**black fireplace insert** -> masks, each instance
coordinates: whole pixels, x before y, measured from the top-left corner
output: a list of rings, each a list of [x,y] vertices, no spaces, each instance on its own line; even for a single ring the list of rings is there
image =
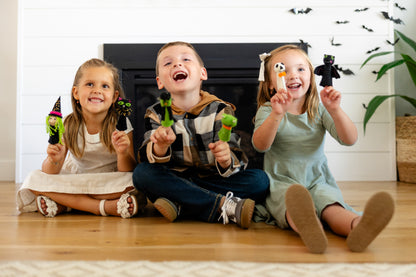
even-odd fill
[[[226,101],[232,103],[237,107],[236,114],[238,123],[234,130],[241,136],[241,146],[249,158],[249,168],[262,168],[262,154],[256,152],[251,145],[251,137],[254,125],[253,121],[256,111],[256,99],[258,84],[258,74],[260,65],[259,54],[270,51],[285,44],[295,44],[307,51],[306,45],[299,43],[205,43],[193,45],[203,60],[208,73],[208,80],[204,81],[202,89],[207,91]],[[156,82],[155,68],[156,54],[163,44],[104,44],[104,60],[111,63],[120,70],[121,81],[127,98],[132,100],[133,106],[133,112],[130,118],[134,128],[134,146],[136,154],[143,140],[144,126],[143,119],[147,107],[158,101],[158,97],[162,91],[158,90]]]

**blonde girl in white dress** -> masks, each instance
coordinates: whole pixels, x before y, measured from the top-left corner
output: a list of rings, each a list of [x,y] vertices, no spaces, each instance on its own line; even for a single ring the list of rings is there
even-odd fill
[[[136,161],[134,156],[132,128],[131,123],[127,119],[127,128],[124,132],[116,130],[118,116],[115,110],[115,103],[119,97],[123,97],[123,91],[120,85],[117,69],[110,64],[98,59],[92,59],[87,61],[79,67],[74,80],[71,96],[73,112],[66,117],[64,121],[65,131],[62,144],[49,144],[47,148],[47,156],[42,165],[42,170],[35,170],[28,175],[17,194],[17,201],[18,209],[22,212],[38,211],[46,217],[53,217],[61,213],[75,209],[103,216],[110,215],[128,218],[133,216],[146,205],[146,198],[139,192],[134,189],[132,182],[132,172],[136,165]]]

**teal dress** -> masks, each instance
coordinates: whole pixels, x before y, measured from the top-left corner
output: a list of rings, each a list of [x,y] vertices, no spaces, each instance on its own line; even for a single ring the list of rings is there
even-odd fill
[[[300,184],[306,187],[310,193],[315,205],[318,216],[321,219],[321,214],[324,208],[331,204],[338,203],[348,210],[355,211],[344,202],[341,192],[336,182],[329,169],[327,159],[324,152],[324,143],[326,131],[341,144],[345,145],[339,138],[336,131],[334,122],[324,106],[320,102],[319,107],[319,113],[314,123],[308,120],[307,113],[297,115],[286,113],[279,126],[275,139],[269,149],[260,152],[265,152],[264,159],[264,169],[270,180],[270,192],[264,204],[257,205],[254,219],[257,221],[266,221],[267,223],[274,224],[284,229],[289,227],[285,217],[286,208],[285,205],[285,194],[288,187],[293,184]],[[255,120],[255,130],[259,127],[269,115],[272,110],[270,102],[266,102],[263,106],[258,109]]]

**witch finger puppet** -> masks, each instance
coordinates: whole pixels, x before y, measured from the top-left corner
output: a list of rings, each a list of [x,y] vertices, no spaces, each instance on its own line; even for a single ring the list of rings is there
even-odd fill
[[[125,131],[127,128],[127,117],[131,115],[132,109],[131,100],[119,97],[116,103],[115,104],[115,109],[119,116],[116,128],[119,131]]]
[[[315,74],[318,75],[323,76],[319,85],[323,87],[328,86],[332,86],[332,78],[340,78],[340,76],[337,70],[334,66],[334,62],[335,58],[334,56],[325,54],[323,60],[324,64],[316,67],[314,71]]]
[[[285,69],[285,65],[282,63],[276,63],[274,66],[274,70],[276,74],[277,90],[282,89],[286,90],[285,78],[286,74]]]
[[[49,134],[49,138],[48,142],[51,144],[56,144],[58,143],[63,144],[62,139],[64,131],[65,131],[62,119],[61,106],[61,97],[59,97],[57,101],[56,101],[52,110],[46,118],[46,129],[48,136]]]
[[[222,141],[226,142],[230,141],[232,128],[236,126],[237,124],[237,118],[232,115],[228,114],[223,114],[221,122],[222,122],[222,127],[218,133],[219,139]]]
[[[172,104],[172,99],[170,93],[166,92],[162,92],[160,96],[160,104],[162,108],[162,118],[161,123],[163,127],[169,127],[173,125],[173,118],[171,106]]]

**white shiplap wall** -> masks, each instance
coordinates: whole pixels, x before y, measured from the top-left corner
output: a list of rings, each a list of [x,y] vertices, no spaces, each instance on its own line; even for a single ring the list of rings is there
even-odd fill
[[[376,70],[391,57],[382,58],[362,69],[358,68],[367,56],[366,51],[378,46],[381,51],[392,50],[385,40],[393,40],[393,26],[391,22],[383,19],[380,12],[388,10],[391,14],[393,8],[390,1],[374,0],[369,1],[353,0],[287,1],[265,0],[213,0],[209,1],[195,0],[170,1],[166,0],[89,0],[56,1],[52,0],[19,0],[18,51],[17,141],[16,170],[16,182],[20,183],[31,170],[38,169],[46,155],[47,139],[44,123],[45,117],[58,97],[62,95],[62,111],[64,115],[71,112],[69,96],[74,75],[78,66],[91,57],[102,57],[102,44],[107,43],[164,43],[175,40],[184,40],[192,43],[235,42],[298,42],[300,38],[310,44],[309,55],[315,66],[322,64],[323,53],[336,55],[336,63],[355,72],[354,76],[341,75],[341,79],[334,80],[334,86],[343,93],[342,106],[356,124],[359,131],[359,141],[352,147],[339,146],[331,138],[327,139],[326,152],[333,172],[337,180],[396,180],[395,162],[394,107],[392,103],[383,105],[372,120],[364,137],[362,130],[363,104],[377,94],[392,94],[393,89],[392,76],[388,75],[375,84],[375,76],[371,71]],[[309,7],[313,10],[308,14],[295,15],[287,11],[295,7],[300,9]],[[332,37],[343,46],[333,47],[330,41]],[[368,7],[367,11],[356,13],[354,9]],[[374,29],[372,33],[363,29],[362,24]],[[334,24],[338,20],[351,22],[344,25]]]

